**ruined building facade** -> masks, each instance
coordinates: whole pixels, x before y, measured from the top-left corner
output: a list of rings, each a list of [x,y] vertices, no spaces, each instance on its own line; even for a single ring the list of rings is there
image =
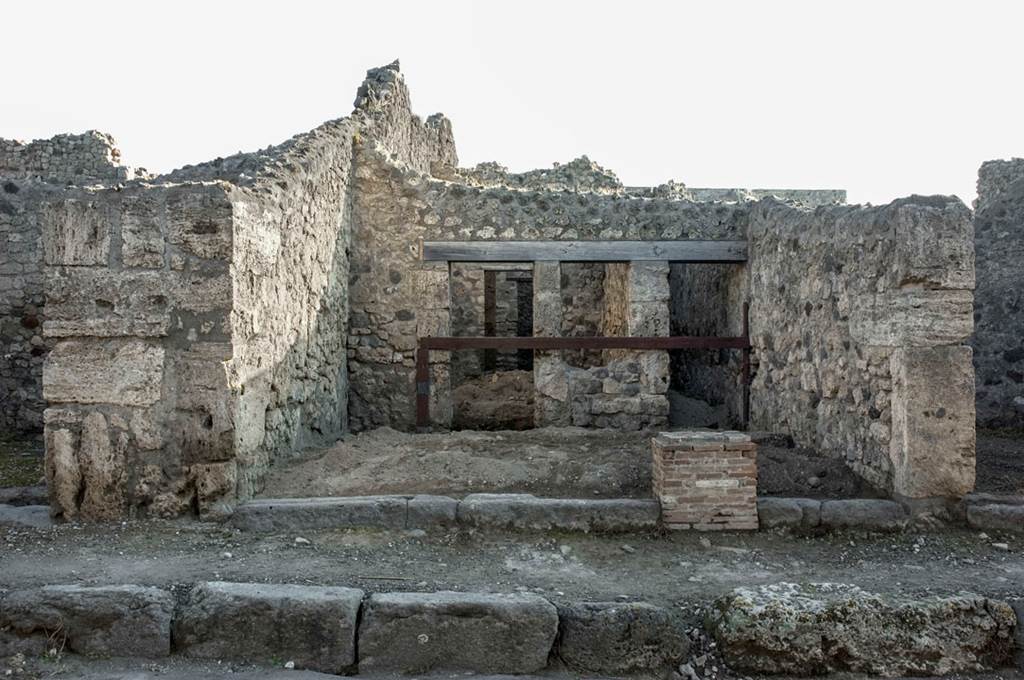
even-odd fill
[[[615,176],[585,158],[549,170],[514,174],[495,164],[459,169],[451,126],[440,114],[422,120],[411,113],[408,90],[396,64],[368,72],[351,114],[269,149],[187,167],[156,177],[122,167],[110,139],[95,134],[0,147],[0,236],[9,249],[0,264],[3,428],[44,428],[47,474],[54,512],[66,518],[220,513],[258,490],[270,464],[308,445],[330,442],[347,432],[383,426],[415,427],[415,354],[420,337],[457,335],[618,336],[739,336],[747,302],[751,353],[750,428],[789,433],[799,444],[842,458],[861,476],[897,497],[957,497],[973,488],[975,407],[971,339],[975,275],[973,214],[955,197],[912,197],[879,207],[844,206],[844,192],[692,189],[675,183],[650,188],[624,187]],[[490,354],[431,352],[430,420],[438,428],[453,422],[452,386],[497,366],[531,371],[534,389],[533,424],[640,429],[668,426],[671,389],[721,405],[727,421],[739,421],[745,409],[737,351],[604,350]],[[672,241],[694,239],[743,243],[742,263],[535,261],[496,270],[422,258],[423,241]],[[979,198],[993,225],[1010,217]]]

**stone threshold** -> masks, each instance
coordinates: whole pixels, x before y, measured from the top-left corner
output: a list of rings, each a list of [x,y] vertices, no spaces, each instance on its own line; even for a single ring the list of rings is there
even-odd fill
[[[0,656],[45,654],[52,648],[92,657],[182,658],[266,664],[337,674],[464,672],[520,675],[563,670],[586,675],[662,677],[672,671],[705,662],[711,649],[712,662],[750,673],[823,674],[857,670],[891,677],[972,672],[1024,665],[1024,601],[1009,602],[963,593],[910,598],[875,594],[844,583],[793,584],[783,583],[739,588],[707,602],[705,620],[692,622],[679,609],[642,602],[553,602],[535,593],[441,592],[366,592],[356,588],[283,584],[200,582],[172,591],[137,585],[56,585],[10,591],[0,595]]]

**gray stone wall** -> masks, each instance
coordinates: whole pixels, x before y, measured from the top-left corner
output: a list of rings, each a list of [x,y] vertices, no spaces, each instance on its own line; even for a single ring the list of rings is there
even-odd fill
[[[957,496],[972,490],[974,479],[974,406],[970,348],[964,345],[972,330],[973,239],[970,211],[954,197],[909,197],[881,207],[835,207],[804,210],[768,200],[753,208],[750,229],[750,325],[757,371],[752,388],[752,428],[789,432],[799,443],[832,455],[843,455],[853,470],[878,487],[908,497]]]
[[[81,135],[62,135],[29,143],[0,139],[0,432],[37,432],[43,429],[42,367],[50,344],[43,336],[42,324],[46,316],[44,305],[44,279],[42,255],[41,205],[52,198],[68,184],[107,184],[126,180],[136,175],[135,170],[119,165],[120,153],[109,135],[91,131]]]
[[[48,139],[28,142],[0,139],[0,177],[30,179],[56,184],[77,185],[95,183],[111,183],[130,180],[137,176],[137,172],[120,164],[120,153],[112,136],[96,131],[89,131],[80,135],[64,134]]]
[[[975,238],[977,281],[975,296],[975,332],[972,342],[976,375],[976,403],[978,424],[991,427],[1024,427],[1024,159],[985,162],[979,170],[978,197],[975,203]]]

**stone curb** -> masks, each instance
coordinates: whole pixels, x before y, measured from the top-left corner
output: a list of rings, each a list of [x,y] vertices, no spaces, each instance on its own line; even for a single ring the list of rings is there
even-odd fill
[[[658,526],[661,505],[653,499],[572,499],[540,498],[527,494],[473,494],[460,501],[449,497],[428,495],[260,499],[240,504],[229,521],[241,530],[266,532],[361,527],[399,529],[425,529],[457,526],[519,530],[603,532],[614,533],[649,530]]]
[[[763,528],[799,528],[854,529],[878,531],[900,531],[906,527],[910,519],[905,509],[896,501],[881,499],[822,500],[798,498],[759,497],[757,501],[759,521]]]
[[[472,671],[483,674],[527,673],[559,667],[580,673],[605,674],[639,673],[653,677],[672,668],[687,655],[689,643],[678,611],[641,602],[578,602],[555,605],[539,595],[447,592],[365,594],[361,590],[342,587],[209,582],[196,584],[175,607],[173,594],[164,589],[134,585],[96,586],[61,585],[15,590],[0,595],[0,656],[18,653],[44,653],[59,631],[68,650],[87,655],[165,657],[173,653],[210,659],[293,661],[297,669],[350,673],[398,670],[409,674],[433,671]],[[1024,671],[1024,601],[988,601],[987,611],[1004,611],[1016,640],[1006,641],[1020,668]],[[942,651],[951,640],[935,639],[935,650],[920,648],[915,652],[928,656]],[[907,606],[929,607],[935,598],[906,601]],[[876,635],[870,627],[857,634]],[[834,589],[853,587],[824,583]]]
[[[967,505],[966,516],[968,526],[977,529],[1014,531],[1024,532],[1024,505],[1017,505],[997,503],[975,505]]]

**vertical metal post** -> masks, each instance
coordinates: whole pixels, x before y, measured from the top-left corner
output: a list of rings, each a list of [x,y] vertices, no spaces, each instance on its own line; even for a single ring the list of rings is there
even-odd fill
[[[418,430],[428,430],[430,426],[430,415],[429,411],[430,387],[429,350],[419,346],[416,352],[416,366],[415,370],[416,392],[416,425]]]
[[[745,341],[745,346],[742,352],[741,374],[743,406],[743,417],[744,429],[749,428],[750,416],[750,399],[751,367],[750,356],[751,350],[749,332],[749,302],[744,302],[742,308],[742,335]]]

